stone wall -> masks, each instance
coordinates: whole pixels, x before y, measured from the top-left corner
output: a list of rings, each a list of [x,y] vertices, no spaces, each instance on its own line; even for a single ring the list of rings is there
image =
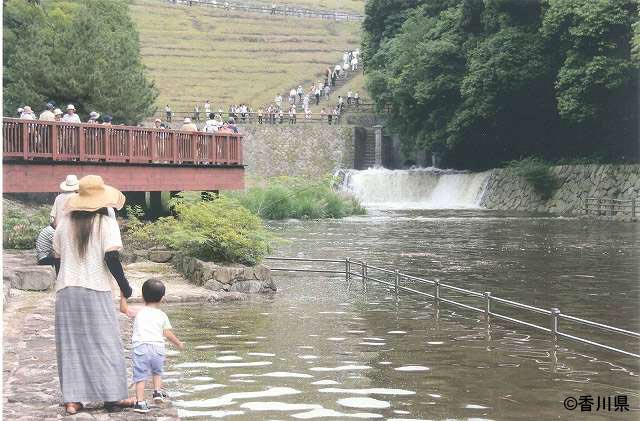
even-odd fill
[[[285,124],[281,125],[250,125],[242,128],[243,137],[243,152],[247,175],[259,177],[290,176],[318,177],[331,173],[340,168],[352,168],[354,159],[354,127],[345,125],[333,126],[322,124],[292,125]]]
[[[581,214],[584,206],[584,197],[598,197],[616,199],[631,199],[640,197],[640,165],[574,165],[572,166],[554,166],[551,171],[558,183],[558,187],[547,201],[543,200],[526,180],[512,175],[507,170],[501,169],[494,170],[490,176],[481,202],[481,206],[494,209],[531,211],[567,214]]]
[[[261,264],[251,267],[239,265],[235,266],[220,266],[212,262],[206,262],[190,256],[180,253],[176,253],[171,260],[172,265],[190,281],[196,285],[204,287],[214,292],[229,293],[266,293],[275,292],[277,288],[271,277],[269,268]]]

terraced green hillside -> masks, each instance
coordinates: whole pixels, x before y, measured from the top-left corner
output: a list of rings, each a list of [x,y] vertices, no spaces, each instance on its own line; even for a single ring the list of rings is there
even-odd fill
[[[360,28],[358,23],[337,22],[318,19],[307,19],[236,12],[207,7],[174,6],[160,0],[134,0],[131,8],[140,36],[142,58],[160,91],[158,102],[159,108],[169,103],[174,111],[191,110],[194,104],[209,99],[214,106],[245,102],[256,107],[272,100],[276,93],[283,93],[299,83],[307,86],[320,75],[323,69],[340,61],[344,50],[358,48]]]

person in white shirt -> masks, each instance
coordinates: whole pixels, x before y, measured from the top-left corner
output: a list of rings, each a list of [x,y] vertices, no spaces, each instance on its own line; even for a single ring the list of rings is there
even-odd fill
[[[76,114],[76,110],[73,104],[69,104],[67,107],[67,113],[62,117],[62,121],[64,122],[75,123],[81,123],[80,117]]]
[[[280,108],[282,105],[282,96],[279,94],[275,96],[275,102],[277,107]]]
[[[208,121],[207,119],[203,128],[203,132],[212,133],[213,133],[217,132],[220,126],[220,125],[219,121],[215,119],[215,117],[213,113],[209,113],[208,116]]]
[[[55,115],[53,111],[55,107],[52,103],[47,103],[46,108],[40,115],[39,118],[40,121],[55,121]]]
[[[357,91],[354,95],[353,99],[356,106],[360,105],[359,104],[359,94]]]
[[[21,119],[25,119],[34,120],[36,119],[35,115],[30,106],[26,105],[28,106],[24,106],[23,110],[20,116]]]
[[[165,337],[179,349],[183,350],[185,346],[173,333],[171,324],[167,316],[160,308],[160,302],[165,294],[165,285],[158,279],[151,278],[144,282],[142,289],[142,294],[145,306],[129,308],[125,297],[121,294],[120,305],[120,311],[130,317],[134,318],[132,340],[133,382],[135,383],[136,403],[133,410],[140,413],[148,413],[150,409],[144,398],[145,382],[152,377],[153,391],[152,399],[155,403],[162,403],[169,397],[162,389],[162,376],[165,358]]]
[[[297,92],[295,88],[292,88],[289,93],[289,103],[291,104],[295,104],[296,100],[296,98]]]
[[[348,105],[352,104],[352,99],[353,93],[350,89],[347,93],[347,103]]]
[[[352,71],[356,71],[358,68],[358,60],[355,56],[351,61],[351,69]]]
[[[299,85],[297,89],[297,93],[299,98],[299,101],[302,101],[304,93],[304,89],[303,89],[302,85]]]
[[[204,105],[204,111],[206,116],[208,116],[211,112],[211,106],[209,100],[206,100],[205,104]]]

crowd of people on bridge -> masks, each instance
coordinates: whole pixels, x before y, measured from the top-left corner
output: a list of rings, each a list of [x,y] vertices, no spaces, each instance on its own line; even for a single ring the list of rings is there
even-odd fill
[[[66,108],[66,113],[63,113],[61,109],[56,107],[55,102],[51,101],[46,104],[46,105],[44,110],[37,116],[29,105],[19,107],[16,112],[17,118],[30,120],[49,121],[54,121],[70,123],[82,123],[80,116],[77,113],[74,104],[68,104]],[[97,111],[91,111],[85,123],[90,124],[112,124],[112,117],[108,115],[101,116]]]

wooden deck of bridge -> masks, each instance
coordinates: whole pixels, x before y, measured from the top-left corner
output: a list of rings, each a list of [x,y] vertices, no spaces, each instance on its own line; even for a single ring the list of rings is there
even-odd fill
[[[3,191],[9,193],[58,192],[58,183],[69,174],[75,174],[79,177],[89,174],[100,174],[107,183],[123,191],[140,191],[231,190],[244,188],[244,168],[242,154],[242,136],[238,134],[190,132],[134,127],[91,124],[79,124],[3,118]]]

